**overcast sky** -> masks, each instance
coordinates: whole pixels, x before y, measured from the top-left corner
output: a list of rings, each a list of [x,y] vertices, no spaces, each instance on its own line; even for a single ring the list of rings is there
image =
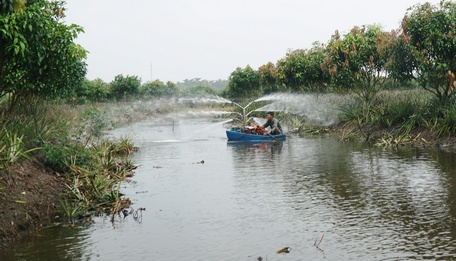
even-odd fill
[[[379,24],[387,31],[399,28],[400,22],[409,7],[427,1],[413,0],[321,0],[315,1],[303,0],[134,0],[66,0],[66,22],[80,25],[86,31],[75,40],[90,52],[87,59],[88,67],[87,78],[91,80],[99,78],[109,83],[119,74],[141,77],[143,83],[152,80],[156,80],[177,82],[186,79],[200,78],[208,80],[226,79],[238,67],[244,68],[248,65],[255,69],[269,62],[275,62],[285,56],[288,50],[309,49],[315,40],[326,44],[336,29],[343,34],[356,25]],[[440,0],[429,0],[436,6]]]

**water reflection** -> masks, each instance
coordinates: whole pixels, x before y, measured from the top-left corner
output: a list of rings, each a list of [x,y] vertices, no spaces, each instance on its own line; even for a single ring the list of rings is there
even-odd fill
[[[245,156],[250,155],[265,154],[270,155],[271,159],[276,154],[280,153],[283,147],[284,143],[284,141],[269,142],[233,142],[229,141],[228,143],[227,141],[227,146],[237,153],[240,153]]]
[[[227,143],[221,123],[215,123],[202,119],[167,119],[164,125],[148,123],[138,124],[119,131],[115,135],[133,132],[140,149],[133,159],[139,166],[133,182],[124,185],[123,191],[133,199],[135,208],[144,207],[142,223],[131,219],[117,220],[114,226],[108,222],[97,220],[91,227],[76,229],[64,228],[60,231],[45,230],[36,241],[25,243],[1,260],[23,260],[53,254],[63,260],[74,254],[77,260],[159,260],[163,261],[184,260],[256,260],[258,256],[274,260],[415,260],[423,259],[456,260],[456,159],[454,154],[437,151],[426,151],[413,149],[393,150],[374,148],[354,143],[344,143],[332,138],[298,137],[291,135],[285,141],[277,143]],[[286,246],[293,249],[288,255],[275,255],[275,251]],[[317,240],[322,240],[318,248],[313,245]],[[205,164],[193,164],[204,159]]]
[[[39,232],[38,235],[31,237],[27,237],[22,240],[17,245],[10,248],[3,253],[0,253],[0,260],[5,261],[13,260],[18,261],[40,260],[44,261],[51,260],[81,260],[90,259],[91,254],[85,251],[85,246],[90,237],[90,229],[86,226],[60,226],[56,227],[50,227]]]
[[[295,200],[300,198],[297,194],[301,193],[301,200],[295,201],[295,208],[299,210],[302,202],[311,200],[319,203],[312,208],[318,209],[317,213],[324,215],[323,219],[330,222],[330,233],[335,233],[340,241],[345,242],[334,247],[342,245],[345,252],[351,257],[371,255],[383,259],[413,259],[417,257],[455,258],[455,236],[449,233],[455,229],[454,216],[450,214],[454,204],[449,204],[447,173],[442,172],[433,161],[416,154],[408,152],[409,157],[402,158],[403,153],[391,154],[390,152],[373,149],[353,150],[349,147],[332,144],[333,149],[322,149],[327,145],[315,143],[312,151],[316,152],[314,158],[309,157],[303,164],[297,164],[297,159],[289,162],[302,171],[300,175],[290,176],[289,188]],[[317,152],[326,151],[326,155]]]

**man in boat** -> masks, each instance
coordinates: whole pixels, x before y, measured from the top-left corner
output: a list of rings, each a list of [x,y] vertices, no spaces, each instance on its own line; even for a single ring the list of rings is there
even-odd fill
[[[268,134],[275,135],[282,134],[282,128],[279,121],[278,120],[274,118],[274,112],[271,111],[267,113],[267,122],[263,125],[260,127],[265,128],[270,127],[271,130],[269,132],[267,131],[264,132],[264,135],[270,135]]]

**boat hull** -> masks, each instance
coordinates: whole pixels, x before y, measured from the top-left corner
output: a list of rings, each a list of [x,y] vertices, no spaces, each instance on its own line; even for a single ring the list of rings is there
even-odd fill
[[[285,140],[286,138],[286,134],[272,135],[258,135],[245,133],[238,131],[226,130],[227,137],[229,141],[270,141]]]

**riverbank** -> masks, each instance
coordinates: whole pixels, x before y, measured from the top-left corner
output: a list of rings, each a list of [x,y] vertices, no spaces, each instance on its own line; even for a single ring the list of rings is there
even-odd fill
[[[5,160],[0,167],[0,249],[7,247],[25,235],[32,234],[56,222],[72,222],[87,211],[94,211],[93,206],[99,206],[108,210],[112,207],[112,203],[120,197],[116,186],[111,186],[128,176],[130,169],[134,168],[129,161],[113,159],[120,155],[129,155],[133,146],[126,137],[118,143],[98,139],[102,136],[101,131],[117,124],[125,124],[132,120],[131,115],[125,113],[132,105],[117,104],[108,108],[107,106],[85,106],[57,105],[44,103],[35,105],[38,111],[35,115],[20,110],[5,120],[2,131],[4,140],[0,144],[0,151],[5,154],[0,160]],[[28,132],[31,128],[26,122],[38,122],[41,129],[32,129],[42,131],[40,137],[33,136],[35,132]],[[44,139],[39,147],[24,147],[27,142]],[[79,198],[71,191],[80,191],[84,194],[84,198]],[[79,181],[74,184],[72,176],[77,176]],[[6,138],[12,136],[12,142]],[[29,149],[35,153],[26,153]],[[96,183],[90,181],[98,178]],[[95,146],[86,146],[90,143]]]
[[[44,165],[41,156],[37,158],[28,159],[24,158],[10,165],[8,170],[0,167],[0,249],[5,248],[24,236],[29,234],[33,234],[45,227],[62,221],[63,210],[59,198],[65,200],[68,196],[68,186],[75,186],[65,179],[63,172],[59,173]],[[103,130],[111,129],[143,120],[162,114],[179,111],[188,110],[187,105],[183,104],[172,105],[172,102],[160,101],[154,102],[139,102],[74,106],[68,105],[55,105],[58,107],[51,107],[49,115],[55,112],[59,112],[59,122],[71,122],[68,126],[75,130],[78,135],[72,146],[68,147],[76,151],[79,159],[90,156],[117,155],[122,151],[111,151],[116,145],[104,142],[100,148],[91,148],[97,150],[103,150],[98,153],[91,151],[83,151],[85,146],[77,146],[81,141],[85,144],[95,138],[103,137]],[[129,165],[131,161],[119,162],[107,156],[106,160],[111,159],[110,164],[114,164],[109,171],[98,169],[89,169],[84,167],[78,170],[85,170],[79,173],[83,175],[88,171],[96,173],[106,173],[113,169],[122,172],[112,176],[127,176],[130,168],[135,168]],[[61,159],[66,152],[65,147],[58,147],[48,150],[55,159]],[[118,145],[132,147],[126,136],[123,140],[119,141]],[[103,192],[108,188],[114,187],[109,185],[94,189]],[[101,179],[107,183],[112,182],[109,176]],[[133,151],[129,150],[122,155],[127,155]],[[112,196],[119,197],[116,191]],[[103,159],[94,159],[106,163]],[[80,179],[85,180],[86,176]],[[40,148],[41,153],[44,148]]]
[[[57,214],[59,210],[58,199],[65,189],[65,180],[57,173],[35,160],[26,160],[12,166],[10,173],[0,172],[0,195],[1,199],[0,212],[0,248],[6,247],[24,235],[34,233],[58,220]],[[423,129],[415,129],[406,136],[393,136],[394,129],[388,129],[373,125],[367,125],[360,128],[353,124],[344,124],[340,123],[329,127],[316,128],[315,134],[337,136],[342,142],[351,138],[365,143],[368,136],[367,141],[378,146],[389,147],[411,147],[431,149],[443,149],[449,151],[456,151],[456,137],[439,137],[436,132]],[[91,112],[91,120],[97,123],[100,118],[106,121],[112,118],[111,115],[118,115],[115,127],[145,119],[157,113],[135,109],[128,110],[123,107],[115,109],[117,113],[108,113],[108,109],[99,111],[92,108],[84,110]],[[113,126],[106,124],[108,128]]]
[[[57,199],[63,192],[65,188],[65,180],[39,162],[34,160],[27,160],[15,165],[11,167],[10,173],[0,172],[0,198],[1,202],[0,219],[0,248],[4,248],[15,241],[27,234],[33,233],[52,223],[57,217],[58,210]]]
[[[428,149],[439,149],[451,152],[456,152],[456,137],[445,135],[440,137],[437,132],[426,128],[416,128],[405,134],[397,134],[396,129],[398,128],[387,128],[376,125],[365,125],[360,128],[354,124],[339,123],[329,127],[323,128],[313,132],[319,135],[329,135],[336,136],[340,141],[351,140],[356,140],[360,142],[365,142],[375,145],[373,146],[396,148],[396,147]]]

